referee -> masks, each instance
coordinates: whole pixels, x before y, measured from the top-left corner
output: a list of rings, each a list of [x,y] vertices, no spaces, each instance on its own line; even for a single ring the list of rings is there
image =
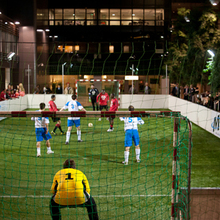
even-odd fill
[[[99,219],[96,205],[95,201],[90,194],[90,188],[89,183],[86,176],[81,171],[76,169],[74,160],[68,158],[63,165],[63,169],[57,172],[54,177],[52,186],[51,191],[53,195],[50,201],[50,210],[51,216],[53,220],[61,220],[61,214],[60,209],[68,207],[71,208],[84,207],[87,209],[88,215],[90,220],[97,220]]]

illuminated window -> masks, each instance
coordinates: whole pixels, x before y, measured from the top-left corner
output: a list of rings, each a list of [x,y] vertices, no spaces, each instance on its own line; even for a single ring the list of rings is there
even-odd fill
[[[110,9],[110,20],[120,20],[120,9]]]
[[[65,53],[72,53],[73,51],[73,46],[65,46]]]
[[[164,9],[156,9],[156,20],[164,20]]]
[[[62,25],[62,20],[55,20],[55,25]]]
[[[79,45],[75,45],[75,51],[79,51]]]
[[[120,25],[120,9],[110,9],[110,25]]]
[[[124,45],[123,48],[124,53],[129,53],[129,46],[128,45]]]
[[[55,13],[54,9],[50,9],[49,12],[49,19],[51,19],[51,20],[55,18]]]
[[[143,9],[133,9],[132,18],[133,16],[133,25],[143,25]]]
[[[109,14],[109,10],[107,9],[100,9],[99,17],[100,15],[99,20],[99,25],[108,25]]]
[[[62,19],[62,9],[55,9],[55,19],[57,20],[58,19]]]
[[[85,9],[75,9],[75,19],[80,20],[84,20],[85,18]]]
[[[74,20],[75,14],[74,9],[64,9],[64,19],[67,19]]]
[[[109,53],[114,53],[114,47],[115,46],[111,45],[109,47]]]
[[[96,24],[96,20],[97,16],[96,17],[95,9],[87,9],[87,25],[95,25]]]
[[[131,25],[132,23],[132,10],[130,9],[122,9],[121,12],[121,17],[122,21],[121,24],[124,25]]]
[[[63,52],[63,46],[62,45],[58,45],[57,50],[57,52]]]
[[[88,20],[92,20],[96,19],[96,16],[95,9],[87,9],[87,18]]]
[[[49,12],[49,25],[54,25],[55,11],[54,9],[50,9]]]
[[[49,23],[49,25],[54,25],[54,21],[52,20],[50,20]]]
[[[164,24],[164,9],[156,9],[156,25],[159,26],[163,26]]]
[[[145,9],[144,12],[145,25],[152,26],[156,25],[155,24],[155,9]]]
[[[37,20],[47,20],[48,18],[48,10],[46,9],[37,9]]]
[[[122,9],[121,12],[121,19],[124,20],[132,20],[132,10],[130,9]]]
[[[74,25],[74,21],[75,15],[74,9],[64,9],[64,25]]]

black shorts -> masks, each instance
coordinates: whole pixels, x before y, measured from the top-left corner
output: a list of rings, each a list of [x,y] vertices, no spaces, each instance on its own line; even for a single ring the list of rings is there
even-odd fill
[[[60,120],[60,118],[56,117],[51,117],[53,122],[56,122]]]
[[[103,108],[105,108],[107,112],[108,110],[108,105],[100,105],[100,110],[101,112]]]

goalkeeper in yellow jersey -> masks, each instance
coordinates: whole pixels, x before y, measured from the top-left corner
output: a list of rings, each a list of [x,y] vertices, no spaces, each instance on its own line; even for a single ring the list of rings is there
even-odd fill
[[[90,188],[89,183],[86,176],[81,171],[76,169],[74,160],[69,159],[64,162],[62,170],[58,171],[54,177],[52,186],[51,191],[53,195],[50,201],[50,210],[51,216],[53,220],[61,220],[61,214],[60,209],[67,207],[72,208],[83,207],[87,208],[88,215],[90,220],[97,220],[99,219],[96,205],[95,201],[90,194]]]

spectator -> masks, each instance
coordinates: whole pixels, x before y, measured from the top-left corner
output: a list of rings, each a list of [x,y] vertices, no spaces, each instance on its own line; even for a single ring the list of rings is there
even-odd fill
[[[19,98],[20,94],[19,95],[19,90],[16,90],[15,94],[15,98]]]
[[[192,84],[190,85],[189,94],[189,101],[194,102],[194,99],[195,89],[194,89]]]
[[[196,95],[199,94],[199,88],[198,87],[194,87],[195,93]]]
[[[62,88],[61,87],[59,83],[56,89],[56,94],[62,94],[63,92]]]
[[[208,91],[205,92],[205,97],[208,97],[210,94],[210,92]]]
[[[11,90],[11,95],[10,95],[12,99],[16,98],[14,90]]]
[[[43,88],[43,94],[46,94],[47,90],[45,86]]]
[[[48,85],[47,84],[44,88],[43,86],[43,94],[50,94],[52,92]]]
[[[180,90],[179,85],[180,84],[176,83],[173,88],[172,91],[172,95],[178,97],[180,97]]]
[[[48,83],[46,86],[47,92],[46,90],[46,94],[51,94],[52,92],[49,86],[48,87]]]
[[[7,101],[8,99],[12,99],[9,93],[9,90],[7,88],[6,93],[6,97]]]
[[[220,109],[220,97],[219,93],[217,93],[214,100],[214,107],[215,105],[214,110],[215,110],[219,111]]]
[[[69,82],[66,84],[67,86],[64,91],[65,94],[73,94],[73,90],[71,86],[70,88],[70,83]]]
[[[197,104],[202,105],[203,105],[203,103],[200,97],[198,97],[197,100]]]
[[[7,87],[9,95],[11,95],[11,91],[13,90],[13,85],[12,87],[11,83],[9,83],[8,88]]]
[[[214,107],[214,99],[215,98],[211,97],[211,95],[207,97],[204,104],[207,108],[209,108],[213,109]]]
[[[40,85],[37,85],[34,91],[34,94],[40,94]]]
[[[19,89],[19,85],[17,85],[16,87],[16,91],[17,89],[19,92],[20,87]]]
[[[189,88],[187,84],[184,89],[184,100],[189,100]]]
[[[19,93],[21,97],[22,95],[22,98],[25,94],[25,90],[22,83],[20,83],[19,86]]]
[[[3,89],[0,95],[0,101],[2,101],[6,100],[6,96],[5,89]]]
[[[147,82],[145,84],[144,93],[147,94],[151,94],[151,89]]]

